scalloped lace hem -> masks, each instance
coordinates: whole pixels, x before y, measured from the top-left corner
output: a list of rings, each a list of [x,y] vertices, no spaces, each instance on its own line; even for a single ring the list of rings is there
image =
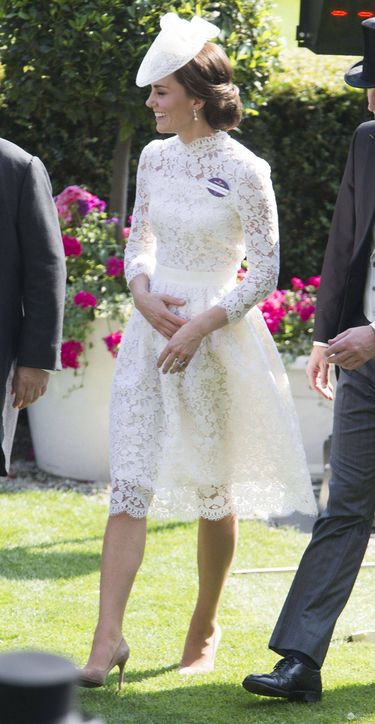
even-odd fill
[[[312,516],[316,516],[316,508],[312,509],[311,498],[301,498],[289,499],[288,503],[284,500],[275,501],[275,491],[267,491],[249,483],[230,486],[222,485],[210,485],[194,488],[187,486],[170,489],[164,488],[155,492],[151,489],[128,481],[122,481],[116,480],[113,485],[110,501],[109,515],[114,516],[126,512],[129,516],[139,519],[144,518],[149,514],[152,518],[162,520],[173,518],[182,521],[189,521],[201,518],[213,521],[220,520],[229,515],[237,514],[241,518],[255,518],[266,520],[272,517],[284,517],[296,512]]]
[[[130,482],[117,480],[113,486],[110,502],[110,516],[125,512],[136,519],[146,517],[149,512],[152,517],[162,519],[174,517],[183,520],[190,520],[200,517],[210,520],[219,520],[234,512],[230,489],[224,485],[212,486],[214,485],[203,486],[197,489],[186,487],[154,492],[150,489]]]

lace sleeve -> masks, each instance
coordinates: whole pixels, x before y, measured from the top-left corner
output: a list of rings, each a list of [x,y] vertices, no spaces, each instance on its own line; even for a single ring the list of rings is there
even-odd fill
[[[150,143],[142,152],[140,158],[137,173],[137,181],[136,196],[132,220],[131,230],[125,252],[125,275],[128,285],[135,276],[141,274],[145,274],[150,277],[153,270],[155,254],[155,237],[151,229],[148,216],[149,202],[148,171],[150,163],[149,155],[150,151]]]
[[[275,198],[270,177],[270,168],[265,161],[258,159],[256,165],[246,162],[243,173],[239,174],[236,193],[236,207],[240,218],[247,250],[248,271],[244,279],[218,303],[222,307],[226,310],[228,322],[239,320],[254,306],[267,296],[276,288],[279,269],[279,241],[277,211]]]

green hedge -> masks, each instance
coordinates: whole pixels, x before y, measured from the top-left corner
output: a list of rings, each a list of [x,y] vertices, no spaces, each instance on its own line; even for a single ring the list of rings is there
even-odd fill
[[[154,118],[144,105],[149,90],[135,87],[136,72],[146,49],[159,31],[159,19],[165,12],[176,10],[183,18],[189,18],[196,12],[221,27],[221,39],[226,48],[234,67],[237,81],[241,87],[246,112],[254,113],[264,99],[263,87],[277,65],[280,48],[280,39],[273,17],[273,0],[174,0],[79,0],[64,0],[32,3],[28,0],[1,0],[0,5],[0,36],[1,58],[5,68],[4,89],[7,105],[0,108],[0,133],[45,160],[56,191],[67,184],[82,183],[105,199],[110,195],[112,162],[116,141],[132,141],[134,158],[138,157],[140,148],[154,132]],[[115,189],[121,188],[124,174],[122,169]]]
[[[343,78],[344,70],[353,62],[352,58],[319,57],[304,48],[284,53],[282,70],[274,76],[268,86],[266,103],[257,115],[245,118],[237,137],[244,144],[269,161],[279,209],[281,244],[281,266],[280,285],[286,286],[292,276],[308,277],[319,273],[326,243],[334,205],[352,134],[358,124],[370,118],[363,93],[346,87]],[[103,116],[103,126],[90,128],[89,120],[84,129],[70,122],[63,113],[46,129],[31,120],[17,121],[17,109],[0,102],[0,134],[40,155],[51,172],[56,193],[67,183],[83,183],[104,198],[108,193],[115,125]],[[134,191],[134,179],[138,156],[143,145],[152,138],[151,125],[142,129],[135,136],[132,149],[132,195]]]
[[[346,159],[352,133],[358,124],[370,118],[363,92],[350,89],[343,81],[344,70],[353,62],[352,58],[319,57],[304,49],[289,51],[284,58],[283,71],[273,78],[268,89],[268,102],[257,117],[245,120],[241,127],[240,141],[270,162],[279,211],[281,243],[281,266],[280,285],[285,286],[292,276],[308,277],[320,273],[324,250],[327,240],[333,210]]]

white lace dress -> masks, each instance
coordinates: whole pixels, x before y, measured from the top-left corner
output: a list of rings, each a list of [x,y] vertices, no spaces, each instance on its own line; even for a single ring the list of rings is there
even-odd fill
[[[110,515],[126,511],[133,517],[144,517],[149,509],[153,517],[174,517],[184,521],[199,516],[215,521],[234,511],[242,517],[284,515],[296,510],[313,514],[316,508],[298,425],[285,371],[271,336],[256,305],[276,287],[278,268],[277,214],[268,164],[223,132],[185,144],[177,136],[151,142],[142,153],[138,167],[137,192],[131,232],[125,255],[125,274],[128,282],[141,273],[149,275],[151,292],[163,292],[186,300],[186,306],[171,309],[188,320],[213,305],[225,308],[229,324],[205,337],[184,373],[162,375],[155,365],[167,341],[135,309],[125,329],[114,375],[110,421],[112,488]],[[250,267],[244,281],[236,283],[237,270],[246,254]]]

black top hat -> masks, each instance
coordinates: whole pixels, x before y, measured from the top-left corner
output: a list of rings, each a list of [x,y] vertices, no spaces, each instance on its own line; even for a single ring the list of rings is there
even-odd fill
[[[74,684],[77,680],[77,671],[71,662],[63,658],[49,654],[34,652],[15,652],[0,655],[0,724],[79,724],[84,721],[100,724],[98,720],[91,718],[84,718],[74,709]]]
[[[364,35],[364,59],[354,64],[345,75],[345,81],[350,85],[357,88],[375,88],[375,17],[366,20],[361,23]]]

